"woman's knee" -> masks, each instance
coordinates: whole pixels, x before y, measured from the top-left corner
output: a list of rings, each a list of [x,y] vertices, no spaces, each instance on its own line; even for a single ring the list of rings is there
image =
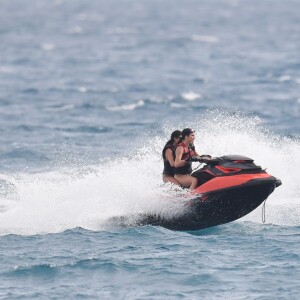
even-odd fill
[[[181,185],[188,186],[192,183],[191,182],[189,176],[183,175],[176,176],[175,174],[175,178]]]
[[[197,178],[193,177],[190,178],[192,178],[192,182],[190,186],[191,189],[195,189],[197,187],[198,183],[198,182]]]
[[[197,178],[192,176],[191,175],[192,180],[192,184],[197,184],[198,182]]]

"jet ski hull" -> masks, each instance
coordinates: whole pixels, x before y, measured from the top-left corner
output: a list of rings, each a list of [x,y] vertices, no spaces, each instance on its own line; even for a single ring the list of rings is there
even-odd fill
[[[209,194],[205,200],[201,201],[205,195],[199,197],[199,201],[195,200],[192,204],[194,207],[193,214],[195,219],[191,218],[191,222],[186,222],[180,226],[181,230],[195,230],[208,227],[224,224],[241,218],[254,210],[267,199],[270,194],[275,190],[275,182],[264,182],[258,181],[256,182],[251,182],[239,187],[229,188],[226,190],[213,192]],[[185,227],[185,229],[181,228]]]
[[[121,226],[137,226],[148,225],[161,226],[173,230],[180,230],[185,231],[196,230],[219,225],[234,221],[250,213],[266,200],[276,187],[281,186],[281,181],[269,174],[259,166],[255,165],[252,159],[239,155],[229,155],[212,159],[204,161],[207,165],[201,169],[196,171],[191,175],[197,178],[199,186],[190,194],[194,197],[187,202],[181,211],[168,217],[164,214],[144,214],[137,216],[116,217],[111,220],[114,225]]]
[[[156,215],[147,215],[141,216],[138,225],[148,225],[161,226],[173,230],[189,231],[190,230],[198,230],[231,222],[240,218],[250,213],[266,200],[268,197],[274,190],[277,185],[275,177],[270,176],[270,177],[263,180],[260,179],[256,180],[255,179],[242,185],[224,189],[200,195],[195,195],[195,199],[190,200],[186,206],[184,212],[180,215],[169,218]]]

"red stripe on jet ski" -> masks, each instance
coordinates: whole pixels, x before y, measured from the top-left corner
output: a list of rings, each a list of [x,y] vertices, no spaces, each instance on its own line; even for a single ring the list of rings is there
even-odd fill
[[[261,173],[257,174],[243,174],[230,176],[222,177],[216,177],[210,180],[194,190],[193,189],[193,194],[201,194],[222,189],[241,185],[251,180],[256,179],[260,179],[272,177],[272,176],[266,173]]]

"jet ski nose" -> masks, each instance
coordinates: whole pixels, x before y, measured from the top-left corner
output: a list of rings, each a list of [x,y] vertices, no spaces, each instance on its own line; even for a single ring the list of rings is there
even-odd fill
[[[276,178],[275,182],[275,186],[278,187],[281,185],[282,185],[282,181],[280,179]]]

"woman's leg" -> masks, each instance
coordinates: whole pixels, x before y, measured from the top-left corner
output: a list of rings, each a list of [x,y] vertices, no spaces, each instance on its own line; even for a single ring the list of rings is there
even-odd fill
[[[174,178],[182,185],[188,187],[192,190],[196,188],[197,186],[197,178],[193,177],[189,175],[183,175],[175,174]]]
[[[163,180],[164,182],[168,182],[172,183],[176,185],[180,185],[180,184],[175,178],[171,176],[166,176],[164,173],[163,175]]]
[[[192,179],[192,183],[190,187],[191,190],[195,190],[193,189],[197,188],[198,184],[198,179],[192,176],[190,176]]]

